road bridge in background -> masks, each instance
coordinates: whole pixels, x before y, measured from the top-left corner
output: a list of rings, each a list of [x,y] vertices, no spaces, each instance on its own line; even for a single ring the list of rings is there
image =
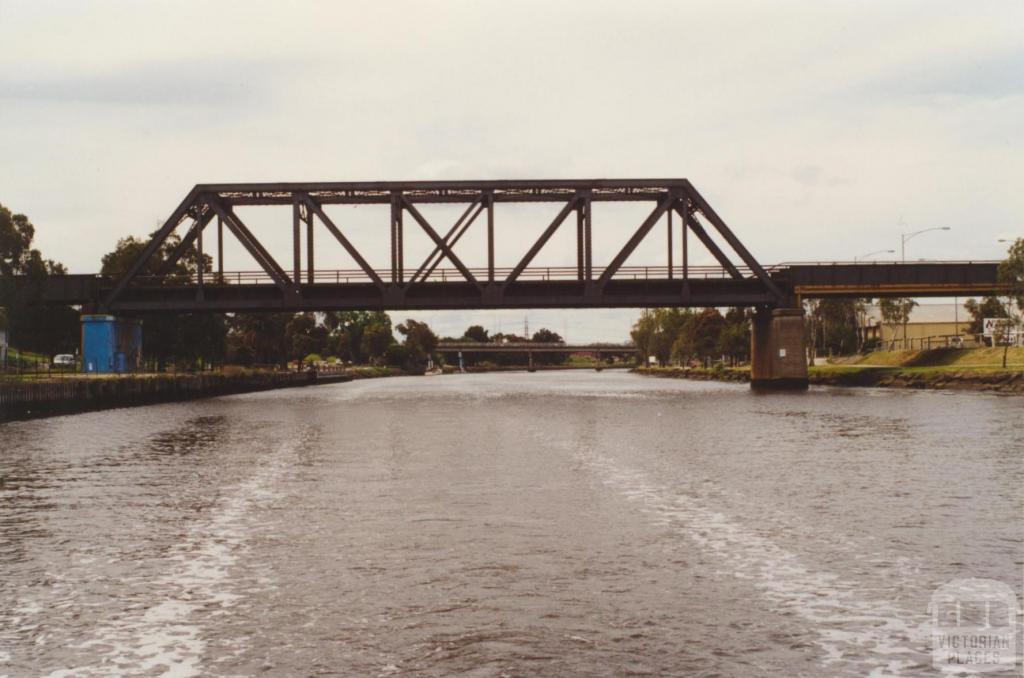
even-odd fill
[[[458,354],[461,367],[463,355],[498,354],[514,353],[527,355],[529,369],[534,369],[534,353],[551,354],[590,354],[600,361],[606,356],[627,357],[636,357],[638,352],[635,345],[602,343],[592,344],[570,344],[558,342],[440,342],[436,349],[438,353]]]

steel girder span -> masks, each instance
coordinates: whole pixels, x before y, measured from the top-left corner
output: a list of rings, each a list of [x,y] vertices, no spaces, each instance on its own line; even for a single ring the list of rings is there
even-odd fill
[[[390,182],[254,184],[212,184],[195,186],[156,233],[122,278],[98,283],[96,308],[108,312],[171,310],[191,311],[571,307],[782,304],[788,297],[687,179],[627,180]],[[375,268],[323,207],[337,204],[377,204],[389,206],[388,240],[391,266],[383,271]],[[594,204],[615,202],[648,203],[651,207],[645,219],[623,231],[615,257],[596,266],[593,259]],[[501,205],[509,203],[552,203],[553,217],[537,238],[517,252],[496,252],[495,232],[501,228]],[[291,248],[291,264],[288,271],[238,216],[237,206],[291,205]],[[567,222],[575,221],[576,265],[556,268],[534,266],[536,257]],[[316,247],[326,235],[331,246],[344,248],[357,268],[345,271],[316,269]],[[486,254],[482,265],[468,266],[456,245],[473,226],[486,231]],[[626,266],[628,259],[661,222],[663,254],[653,266]],[[259,268],[241,272],[224,270],[224,238],[235,237]],[[433,202],[465,205],[460,217],[446,229],[430,222],[419,207]],[[433,247],[422,262],[406,262],[405,237],[409,227],[424,232]],[[199,261],[211,255],[215,266],[184,278],[167,274],[190,249]],[[182,239],[158,268],[152,262],[175,231]],[[693,246],[708,251],[718,266],[692,266]],[[207,229],[215,230],[215,246],[211,246]],[[510,265],[497,265],[498,255]]]
[[[18,280],[20,286],[43,286],[33,296],[41,303],[82,305],[85,310],[110,313],[359,310],[717,306],[794,307],[802,297],[844,296],[853,297],[982,295],[999,291],[995,262],[838,263],[834,262],[762,266],[686,178],[626,180],[371,182],[195,185],[119,280],[87,275],[53,276],[43,281]],[[387,206],[389,268],[375,268],[323,207],[334,204]],[[649,204],[646,219],[621,230],[615,256],[605,263],[593,262],[594,204],[615,202]],[[237,206],[291,206],[291,221],[280,225],[291,235],[291,268],[287,271],[238,215]],[[509,225],[501,219],[501,205],[513,203],[551,204],[553,217],[537,238],[510,252],[496,252],[496,232]],[[555,267],[538,266],[535,259],[560,229],[571,229],[574,220],[575,265]],[[439,203],[464,205],[461,215],[449,228],[440,230],[425,217],[420,206]],[[347,251],[356,268],[341,270],[317,268],[316,245],[322,246],[326,245]],[[663,223],[659,260],[639,266],[626,263],[642,241],[653,236]],[[421,230],[433,246],[425,260],[408,265],[405,254],[407,229]],[[470,228],[484,229],[486,251],[477,265],[467,265],[467,252],[457,246]],[[226,270],[223,243],[233,236],[256,264],[248,270]],[[199,261],[210,254],[214,265],[185,276],[168,274],[187,252]],[[692,264],[694,247],[708,252],[717,265],[700,266]],[[165,260],[160,253],[174,232],[182,239]]]

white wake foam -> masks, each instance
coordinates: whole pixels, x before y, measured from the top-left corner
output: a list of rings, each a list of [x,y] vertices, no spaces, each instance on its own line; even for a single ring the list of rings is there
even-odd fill
[[[842,661],[855,662],[871,676],[903,675],[907,670],[929,660],[929,622],[923,611],[914,612],[902,609],[889,601],[866,597],[858,585],[833,573],[812,570],[795,554],[733,521],[722,513],[709,508],[696,498],[680,496],[657,484],[641,471],[625,468],[604,457],[588,454],[580,460],[596,470],[602,482],[638,504],[660,524],[682,530],[700,547],[721,560],[729,574],[749,581],[780,608],[790,611],[808,622],[818,637],[817,643],[825,653],[822,662],[826,667]]]
[[[231,570],[244,554],[245,545],[250,537],[248,518],[252,508],[275,497],[275,482],[285,466],[292,444],[286,444],[251,478],[237,486],[211,512],[211,519],[193,526],[158,567],[165,574],[146,586],[160,592],[160,600],[134,614],[98,628],[92,637],[76,647],[88,653],[101,649],[101,659],[91,665],[57,670],[48,674],[49,678],[160,673],[163,677],[182,678],[205,675],[201,661],[208,642],[204,638],[203,618],[228,614],[241,596],[232,591]]]

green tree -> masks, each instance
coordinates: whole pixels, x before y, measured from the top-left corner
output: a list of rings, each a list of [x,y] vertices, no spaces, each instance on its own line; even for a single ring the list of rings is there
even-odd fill
[[[658,361],[659,365],[666,365],[672,358],[672,352],[673,346],[682,329],[692,316],[692,312],[676,308],[658,308],[653,311],[656,328],[651,343],[651,348]]]
[[[725,314],[725,323],[719,335],[716,352],[730,357],[733,362],[740,361],[746,361],[749,357],[751,342],[751,329],[750,312],[742,308],[732,308]]]
[[[230,342],[233,348],[231,359],[239,364],[252,364],[284,366],[289,356],[288,338],[285,331],[292,318],[292,313],[238,313],[228,319]]]
[[[1003,303],[1000,299],[994,296],[986,296],[980,302],[972,298],[968,299],[963,305],[970,315],[971,320],[963,331],[965,334],[974,335],[980,335],[984,332],[983,323],[985,318],[1003,318],[1007,317],[1007,313]]]
[[[649,357],[654,356],[660,365],[666,365],[675,355],[680,333],[693,315],[691,311],[674,308],[657,308],[644,311],[631,330],[631,337],[638,350],[643,364],[647,364]]]
[[[315,314],[311,312],[294,314],[286,324],[285,332],[289,353],[289,358],[298,361],[300,370],[306,355],[314,353],[320,354],[328,344],[328,329],[318,322]]]
[[[1010,330],[1015,330],[1018,335],[1022,331],[1024,307],[1024,238],[1019,238],[1010,246],[1006,259],[1000,263],[998,270],[998,278],[1000,282],[1006,285],[1006,291],[1000,297],[1007,320],[1007,325]],[[1002,367],[1006,369],[1008,352],[1011,341],[1009,335],[1004,341],[1004,349],[1002,363]]]
[[[903,332],[904,349],[907,349],[907,327],[912,309],[919,304],[911,298],[882,298],[879,303],[879,308],[883,323],[889,326],[891,331],[890,350],[894,350],[896,342],[896,329],[902,326]]]
[[[819,346],[830,355],[851,353],[858,348],[858,301],[853,299],[836,299],[826,298],[806,301],[809,351],[812,357],[817,354]]]
[[[631,329],[630,336],[637,349],[640,360],[642,366],[648,366],[650,356],[653,354],[654,341],[658,329],[658,322],[652,311],[645,309],[640,316]]]
[[[468,327],[463,336],[463,338],[467,340],[485,343],[490,341],[489,332],[480,325],[473,325]]]
[[[546,328],[541,328],[533,334],[531,341],[537,343],[552,343],[563,344],[564,340],[558,333]],[[568,359],[568,353],[535,353],[534,358],[535,363],[551,365],[565,363]]]
[[[433,358],[437,349],[438,339],[436,335],[427,324],[408,318],[405,323],[399,324],[397,328],[398,332],[404,336],[403,346],[407,354],[405,367],[409,372],[419,373],[423,372],[429,360]]]
[[[25,214],[14,214],[0,203],[0,276],[9,277],[23,272],[25,257],[30,254],[35,231],[34,227]]]
[[[725,319],[717,308],[705,308],[688,320],[692,327],[696,357],[704,359],[711,359],[719,356],[718,347],[721,334],[725,327]]]
[[[365,350],[367,345],[364,341],[364,335],[368,327],[373,325],[386,327],[390,335],[391,320],[384,312],[354,311],[325,313],[323,323],[328,331],[327,341],[328,351],[344,360],[359,364],[367,362],[369,357]],[[390,342],[386,342],[376,357],[380,357]]]
[[[395,343],[390,317],[385,312],[374,313],[363,330],[360,345],[362,355],[373,364],[378,364],[384,360],[388,347]]]
[[[867,328],[868,306],[872,303],[872,299],[868,298],[862,298],[854,300],[854,318],[856,330],[856,350],[859,354],[864,351],[865,347]]]
[[[78,345],[79,329],[78,313],[70,307],[46,307],[41,302],[41,295],[48,276],[65,274],[66,270],[60,263],[44,258],[38,249],[31,248],[36,229],[26,215],[13,213],[0,204],[0,307],[6,307],[8,340],[22,349],[48,354],[73,352]],[[16,288],[13,280],[16,275],[23,276],[23,283]]]

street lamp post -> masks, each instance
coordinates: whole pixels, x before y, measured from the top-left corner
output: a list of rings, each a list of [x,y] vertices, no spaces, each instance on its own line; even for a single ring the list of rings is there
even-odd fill
[[[901,261],[905,263],[905,243],[916,236],[927,232],[941,230],[946,231],[951,230],[950,227],[933,227],[931,228],[923,229],[918,231],[907,233],[901,233]]]
[[[884,249],[857,256],[854,257],[854,264],[861,260],[880,254],[885,253],[891,254],[896,252],[892,249]]]

